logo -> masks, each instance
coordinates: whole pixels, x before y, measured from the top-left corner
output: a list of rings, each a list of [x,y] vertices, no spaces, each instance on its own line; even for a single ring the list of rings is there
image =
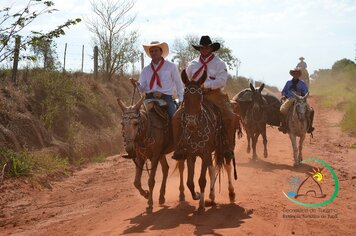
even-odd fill
[[[317,164],[322,166],[320,167],[313,167],[311,172],[304,173],[304,177],[300,176],[292,176],[288,178],[289,191],[283,193],[287,199],[299,205],[307,207],[319,207],[324,206],[332,202],[336,197],[338,193],[339,189],[339,181],[333,169],[326,163],[322,160],[315,158],[308,158],[300,163],[313,162],[319,163]],[[330,186],[325,193],[323,190],[323,183],[327,181],[333,181],[334,183],[333,191],[331,191]],[[305,174],[307,175],[305,178]]]

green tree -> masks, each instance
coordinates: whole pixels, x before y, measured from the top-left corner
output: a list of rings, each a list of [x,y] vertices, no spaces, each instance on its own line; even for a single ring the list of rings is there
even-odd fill
[[[104,73],[105,78],[111,80],[115,73],[123,74],[127,66],[131,63],[138,61],[139,57],[139,50],[137,45],[138,33],[135,31],[128,32],[127,28],[132,24],[136,17],[129,15],[130,12],[134,6],[135,2],[134,0],[103,0],[99,1],[91,1],[92,10],[94,14],[91,18],[86,20],[87,25],[89,29],[93,34],[93,41],[96,46],[98,46],[100,64],[100,68]]]
[[[14,53],[15,47],[14,48],[15,37],[21,36],[21,41],[20,50],[26,50],[27,46],[39,44],[45,40],[51,40],[59,37],[65,34],[64,29],[65,28],[78,23],[82,20],[79,18],[72,20],[68,20],[63,24],[58,26],[55,29],[45,33],[36,31],[32,31],[26,35],[21,35],[22,31],[30,24],[40,16],[45,14],[49,14],[58,10],[54,8],[54,4],[52,1],[40,0],[28,0],[27,4],[22,9],[13,11],[12,7],[5,7],[0,10],[0,62],[1,62],[12,57]],[[22,56],[26,58],[35,59],[32,57]]]
[[[46,69],[51,70],[55,70],[59,68],[60,67],[60,63],[58,60],[58,56],[55,49],[56,49],[57,45],[56,44],[53,40],[42,40],[37,43],[38,44],[32,45],[32,50],[35,56],[35,60],[40,63],[42,62],[43,64],[43,68]]]
[[[343,59],[342,59],[338,61],[337,61],[333,64],[332,69],[334,71],[341,71],[345,69],[346,67],[351,66],[355,66],[356,64],[351,60],[345,58]]]
[[[174,44],[173,42],[172,50],[174,54],[173,59],[174,61],[178,61],[180,71],[181,70],[187,67],[189,62],[195,58],[199,56],[199,51],[195,50],[191,45],[198,45],[199,43],[200,37],[196,35],[189,34],[184,37],[184,39],[175,39]],[[233,54],[232,50],[225,45],[225,41],[220,38],[212,38],[212,42],[219,42],[221,46],[219,50],[214,53],[219,56],[227,65],[230,70],[238,66],[239,61]]]

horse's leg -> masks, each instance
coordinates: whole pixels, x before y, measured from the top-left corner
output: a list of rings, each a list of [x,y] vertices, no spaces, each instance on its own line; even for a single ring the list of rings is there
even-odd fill
[[[134,181],[134,185],[136,188],[144,198],[148,199],[148,195],[149,195],[148,191],[143,189],[142,186],[141,182],[142,174],[143,170],[144,162],[141,158],[136,158],[136,172]]]
[[[187,158],[188,174],[187,185],[191,193],[193,200],[199,200],[200,198],[200,193],[195,192],[194,177],[194,173],[195,163],[196,157],[190,156]]]
[[[179,197],[179,201],[185,201],[184,188],[184,177],[183,179],[184,167],[185,167],[184,164],[185,160],[179,160],[178,163],[179,172],[180,176],[180,181],[179,190],[180,192]]]
[[[215,167],[212,165],[211,165],[208,167],[210,179],[210,191],[209,198],[212,202],[212,204],[214,203],[215,199]]]
[[[205,194],[206,180],[206,175],[207,167],[206,162],[203,158],[201,168],[201,172],[199,180],[200,194],[200,199],[199,203],[198,214],[202,214],[205,210]]]
[[[160,162],[162,169],[162,174],[163,172],[161,187],[160,189],[159,204],[163,204],[165,203],[165,199],[166,185],[169,169],[169,164],[168,166],[167,160],[165,155],[162,155],[161,160],[160,158]]]
[[[229,198],[231,203],[235,202],[235,195],[234,188],[232,182],[232,169],[231,160],[227,160],[227,162],[224,166],[226,171],[228,175],[228,182]]]
[[[252,155],[253,160],[256,160],[258,156],[257,157],[256,147],[258,139],[259,133],[256,133],[252,135],[252,143],[253,157]]]
[[[305,138],[305,134],[301,136],[299,140],[299,152],[298,159],[298,163],[299,165],[302,160],[303,160],[302,155],[303,143]]]
[[[250,153],[251,149],[250,145],[251,143],[250,142],[252,138],[251,135],[250,131],[247,129],[246,130],[246,131],[247,143],[248,141],[247,146],[247,153]]]
[[[267,142],[266,129],[266,124],[263,124],[261,128],[262,132],[261,133],[263,139],[264,149],[264,158],[267,158],[268,157],[267,144],[268,140]]]
[[[148,202],[148,206],[146,209],[146,213],[152,213],[153,207],[153,191],[155,183],[155,177],[158,164],[158,158],[160,154],[152,154],[154,155],[151,161],[151,165],[152,165],[148,181],[149,193]],[[157,159],[155,159],[156,157]]]
[[[293,156],[294,162],[294,166],[297,166],[299,164],[298,161],[297,157],[298,153],[298,148],[296,144],[296,135],[290,132],[289,135],[291,142],[293,150]]]

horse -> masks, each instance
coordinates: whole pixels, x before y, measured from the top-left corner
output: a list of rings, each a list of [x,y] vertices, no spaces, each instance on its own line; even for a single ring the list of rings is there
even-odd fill
[[[251,96],[251,100],[246,107],[245,112],[243,112],[242,122],[246,133],[248,143],[247,148],[247,153],[250,153],[251,149],[251,141],[252,143],[252,148],[253,152],[252,157],[253,160],[257,160],[257,156],[256,147],[259,135],[261,134],[263,139],[264,149],[264,157],[267,158],[268,156],[267,144],[266,127],[267,120],[265,107],[267,106],[266,101],[263,97],[261,93],[265,86],[263,83],[259,88],[255,88],[250,82]]]
[[[303,160],[302,155],[303,144],[308,127],[308,122],[307,111],[308,109],[307,98],[309,94],[308,92],[304,97],[294,94],[294,104],[290,108],[287,115],[287,122],[289,138],[290,138],[293,149],[294,166],[298,166],[301,162]],[[297,137],[299,137],[299,149],[297,146]]]
[[[212,154],[215,150],[215,158],[216,162],[219,167],[223,166],[224,160],[223,151],[221,145],[222,140],[218,140],[221,136],[221,122],[218,115],[214,113],[213,109],[207,106],[203,101],[203,91],[201,87],[207,76],[206,71],[197,81],[189,80],[185,70],[181,73],[182,80],[185,85],[184,96],[184,104],[180,111],[175,114],[180,117],[178,124],[178,130],[181,130],[181,135],[174,134],[175,137],[180,137],[176,145],[176,150],[180,150],[187,161],[188,174],[187,185],[194,200],[199,200],[198,214],[202,214],[205,210],[205,198],[204,194],[206,185],[206,172],[209,168],[210,180],[210,191],[209,198],[214,204],[215,196],[215,168],[213,164]],[[195,191],[194,178],[195,163],[197,155],[201,157],[202,163],[199,181],[200,193]],[[226,160],[225,168],[228,172],[229,184],[229,195],[231,203],[235,201],[235,195],[234,188],[232,184],[232,178],[230,160]],[[184,189],[182,176],[185,162],[181,161],[178,165],[181,177],[180,186],[180,196],[184,196]],[[173,130],[177,130],[177,127],[173,127]],[[234,170],[236,175],[236,168]]]
[[[158,113],[153,109],[148,111],[146,110],[140,110],[141,106],[145,100],[143,96],[135,105],[127,107],[118,97],[117,101],[122,111],[122,129],[126,152],[136,157],[133,160],[136,166],[136,171],[134,185],[144,198],[148,199],[148,206],[145,211],[148,213],[152,213],[153,207],[153,191],[155,184],[155,176],[158,164],[161,163],[163,176],[160,190],[159,203],[161,205],[165,203],[165,193],[169,167],[167,161],[165,154],[173,151],[166,148],[166,131],[168,128],[164,123]],[[151,162],[151,169],[149,173],[148,185],[149,189],[148,191],[143,189],[141,185],[141,179],[144,165],[148,158]]]

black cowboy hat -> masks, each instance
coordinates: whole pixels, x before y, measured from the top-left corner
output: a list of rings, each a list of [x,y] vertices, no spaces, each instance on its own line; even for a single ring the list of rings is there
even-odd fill
[[[209,36],[202,36],[200,40],[199,45],[192,45],[193,48],[197,50],[201,50],[199,49],[204,46],[209,46],[211,47],[213,52],[219,50],[220,48],[220,43],[216,42],[214,43],[213,44]]]

